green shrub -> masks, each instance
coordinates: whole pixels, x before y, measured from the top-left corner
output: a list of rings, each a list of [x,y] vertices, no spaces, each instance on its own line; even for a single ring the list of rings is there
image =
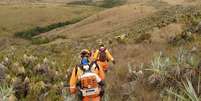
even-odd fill
[[[1,83],[0,88],[0,101],[7,101],[9,96],[11,96],[13,92],[13,88],[6,85],[2,85]]]
[[[110,8],[116,6],[121,5],[127,1],[125,0],[104,0],[102,5],[101,6],[106,8]]]
[[[36,37],[38,38],[33,38],[31,39],[33,44],[44,44],[50,42],[48,38],[44,37]]]
[[[174,95],[177,99],[179,101],[200,101],[200,99],[198,95],[197,95],[194,87],[191,81],[187,78],[186,82],[182,82],[183,84],[184,85],[180,88],[181,92],[175,92],[171,90],[167,90],[170,95]]]
[[[83,17],[77,17],[79,18],[75,18],[69,21],[61,22],[57,23],[42,27],[37,26],[37,27],[27,30],[19,32],[17,32],[16,31],[15,36],[27,39],[32,39],[32,37],[40,34],[43,33],[50,31],[57,28],[72,24],[76,23],[82,20],[83,19],[85,18]]]
[[[67,4],[80,5],[91,5],[92,4],[92,0],[86,0],[82,1],[73,1]]]

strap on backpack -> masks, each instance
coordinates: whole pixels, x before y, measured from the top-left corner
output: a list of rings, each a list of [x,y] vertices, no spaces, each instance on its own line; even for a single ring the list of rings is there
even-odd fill
[[[77,76],[78,68],[82,70],[83,71],[84,71],[83,66],[82,64],[78,64],[80,65],[76,65],[75,72],[75,76]]]
[[[90,65],[90,71],[94,63],[96,65],[95,69],[98,68],[96,69],[100,70],[100,68],[97,62],[98,61],[93,61]]]

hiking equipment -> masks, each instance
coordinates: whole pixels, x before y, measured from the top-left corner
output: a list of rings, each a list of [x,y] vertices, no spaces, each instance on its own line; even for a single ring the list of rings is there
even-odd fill
[[[104,47],[104,43],[101,41],[99,41],[98,44],[100,47]]]
[[[83,74],[80,78],[80,91],[82,92],[82,96],[85,97],[95,97],[99,96],[100,92],[100,89],[99,84],[101,81],[100,77],[98,77],[98,75],[94,73],[90,72],[87,72]]]
[[[90,51],[86,49],[81,50],[81,54],[80,52],[81,57],[89,57],[90,55]]]
[[[106,48],[104,47],[100,47],[99,50],[99,61],[105,62],[103,61],[108,61],[107,55],[106,52]]]
[[[81,64],[84,65],[88,65],[89,63],[89,61],[87,57],[83,57],[81,61]]]

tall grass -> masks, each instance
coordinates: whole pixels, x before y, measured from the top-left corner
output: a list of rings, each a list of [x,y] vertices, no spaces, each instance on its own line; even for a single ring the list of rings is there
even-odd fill
[[[152,61],[151,64],[150,68],[151,67],[150,69],[144,69],[147,70],[154,72],[156,74],[165,75],[169,66],[172,64],[170,58],[168,57],[163,56],[163,54],[161,51],[158,57],[157,55]]]
[[[8,99],[11,95],[13,92],[13,88],[7,85],[5,85],[1,84],[0,87],[0,101],[8,101]]]
[[[184,81],[183,83],[183,87],[180,88],[180,91],[182,92],[176,92],[171,90],[167,90],[167,92],[171,95],[172,95],[176,96],[177,100],[178,101],[200,101],[201,100],[196,93],[195,88],[193,86],[191,81],[187,78],[185,83]]]

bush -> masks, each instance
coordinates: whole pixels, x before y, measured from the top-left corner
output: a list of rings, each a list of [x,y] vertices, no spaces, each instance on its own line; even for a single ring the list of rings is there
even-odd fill
[[[125,0],[104,0],[102,6],[103,7],[110,8],[116,6],[121,5],[127,1]]]
[[[190,42],[194,40],[193,34],[192,33],[187,31],[183,31],[182,33],[176,36],[169,39],[168,42],[170,44],[174,46],[178,46],[188,43],[186,42]]]
[[[79,18],[81,17],[73,19],[70,21],[61,22],[57,23],[42,27],[37,26],[37,27],[27,30],[19,32],[17,32],[16,31],[15,36],[23,38],[32,40],[32,37],[41,34],[39,33],[44,33],[50,31],[54,29],[68,25],[76,23],[82,20],[83,19],[85,18]]]
[[[50,42],[48,38],[44,37],[36,37],[38,38],[33,38],[31,39],[33,44],[44,44]]]
[[[6,85],[2,85],[1,83],[0,88],[0,101],[7,101],[9,96],[11,96],[13,93],[13,88]]]
[[[73,1],[67,4],[80,5],[88,5],[92,4],[92,0],[86,0],[82,1]]]

